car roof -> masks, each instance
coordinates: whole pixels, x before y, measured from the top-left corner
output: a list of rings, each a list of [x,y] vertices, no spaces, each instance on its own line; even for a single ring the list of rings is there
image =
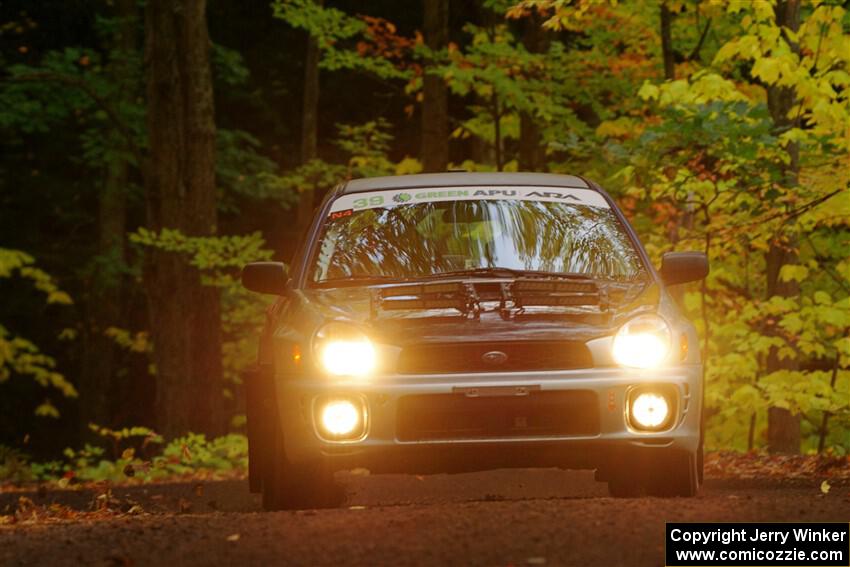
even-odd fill
[[[448,172],[378,177],[355,179],[348,181],[340,191],[345,194],[388,189],[401,189],[470,186],[539,186],[562,187],[590,189],[588,182],[578,176],[557,174],[516,172],[505,173],[477,172]]]

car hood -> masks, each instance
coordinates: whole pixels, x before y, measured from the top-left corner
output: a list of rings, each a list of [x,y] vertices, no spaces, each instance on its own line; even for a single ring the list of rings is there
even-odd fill
[[[449,310],[431,311],[414,309],[373,312],[373,297],[378,288],[374,286],[297,290],[294,298],[307,318],[319,323],[336,320],[350,322],[362,327],[374,339],[386,344],[404,345],[412,342],[503,341],[539,341],[562,340],[585,341],[614,333],[624,320],[638,313],[657,310],[661,295],[658,283],[649,282],[635,285],[624,293],[612,294],[611,306],[607,312],[600,313],[598,308],[578,308],[568,311],[561,309],[547,308],[506,320],[496,312],[485,312],[477,319],[464,317]]]

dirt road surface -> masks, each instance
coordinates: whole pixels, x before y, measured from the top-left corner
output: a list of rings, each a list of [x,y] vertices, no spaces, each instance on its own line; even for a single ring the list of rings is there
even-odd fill
[[[242,481],[150,485],[113,489],[113,497],[125,507],[136,507],[131,513],[103,519],[77,518],[56,522],[23,522],[0,526],[0,565],[168,566],[247,565],[506,565],[663,566],[665,521],[850,521],[850,485],[835,485],[824,495],[817,480],[788,482],[749,480],[707,482],[700,496],[693,499],[615,499],[607,497],[605,485],[593,482],[592,473],[551,470],[504,470],[484,473],[419,477],[398,475],[376,476],[339,475],[348,495],[345,505],[339,509],[265,513]],[[25,495],[41,507],[54,502],[83,511],[92,505],[93,493],[85,491],[53,491]],[[1,493],[0,512],[8,514],[19,505],[20,493]]]

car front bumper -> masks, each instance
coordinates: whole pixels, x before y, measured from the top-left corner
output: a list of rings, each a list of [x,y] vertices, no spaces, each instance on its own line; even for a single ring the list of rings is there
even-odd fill
[[[595,468],[602,462],[630,452],[652,451],[661,448],[693,452],[699,445],[702,395],[702,366],[682,365],[657,370],[635,370],[619,368],[601,368],[563,371],[472,374],[379,376],[368,380],[335,381],[324,377],[308,378],[275,378],[275,386],[287,460],[296,463],[323,460],[336,469],[363,467],[376,472],[447,472],[517,466],[552,466]],[[405,440],[399,434],[400,402],[404,397],[437,395],[501,397],[525,396],[530,392],[565,392],[569,391],[592,392],[598,418],[593,434],[545,435],[527,435],[514,431],[510,435],[498,436]],[[316,425],[315,407],[319,399],[340,396],[361,400],[367,411],[367,426],[363,438],[350,441],[330,441],[323,438]],[[640,432],[629,426],[626,407],[629,392],[633,387],[660,386],[675,392],[674,416],[668,429],[656,432]]]

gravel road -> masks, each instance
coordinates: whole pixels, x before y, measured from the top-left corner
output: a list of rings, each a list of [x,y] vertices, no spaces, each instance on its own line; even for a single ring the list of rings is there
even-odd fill
[[[166,484],[113,489],[114,498],[138,513],[103,519],[80,518],[54,523],[22,523],[0,526],[0,565],[168,566],[229,565],[510,565],[663,566],[664,526],[665,521],[850,521],[850,486],[841,483],[822,495],[819,481],[708,481],[699,497],[692,499],[612,499],[590,473],[548,470],[505,470],[471,474],[418,477],[401,475],[373,476],[339,475],[348,495],[346,504],[340,509],[265,513],[242,481]],[[94,494],[84,491],[54,491],[27,495],[37,504],[57,503],[83,510],[90,506]],[[0,514],[13,511],[21,493],[0,493]]]

